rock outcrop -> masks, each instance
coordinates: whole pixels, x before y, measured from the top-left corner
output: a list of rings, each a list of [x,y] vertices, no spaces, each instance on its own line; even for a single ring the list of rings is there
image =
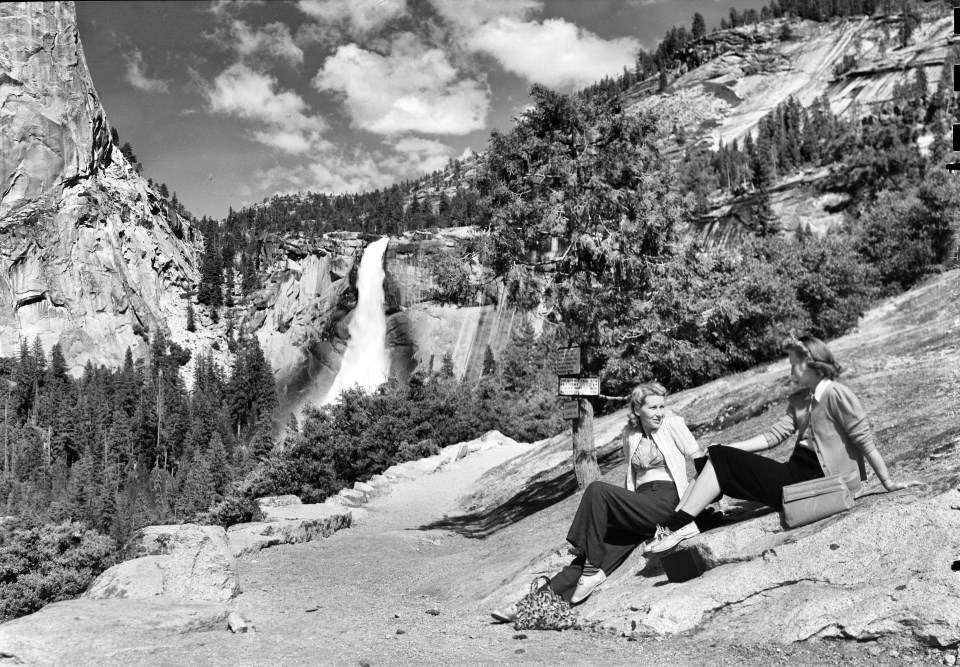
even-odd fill
[[[521,317],[514,308],[507,305],[496,284],[477,294],[475,305],[461,306],[440,305],[429,297],[434,284],[432,264],[437,253],[451,252],[457,241],[474,232],[472,228],[451,228],[429,232],[414,232],[395,239],[388,247],[385,259],[386,272],[385,293],[387,312],[387,335],[393,373],[402,378],[407,377],[412,371],[438,369],[445,354],[451,354],[457,374],[470,378],[479,377],[486,348],[490,347],[497,357],[509,340],[512,331],[519,325]]]
[[[131,598],[162,598],[184,602],[226,602],[240,593],[235,564],[223,527],[183,524],[164,526],[149,526],[141,530],[125,549],[127,556],[132,558],[110,568],[101,574],[91,585],[83,597],[89,599]]]
[[[146,352],[149,335],[160,331],[184,341],[205,336],[185,333],[186,294],[197,284],[197,254],[202,242],[192,228],[135,172],[112,143],[109,126],[86,66],[72,2],[49,3],[2,3],[0,11],[3,38],[0,47],[0,310],[0,355],[13,355],[20,341],[39,337],[46,350],[59,341],[69,364],[76,369],[88,361],[117,366],[129,346],[140,357]]]
[[[652,94],[646,81],[624,95],[627,106],[654,112],[666,134],[682,126],[688,144],[700,143],[715,148],[720,143],[742,142],[747,134],[754,132],[760,119],[793,96],[805,107],[823,95],[836,115],[883,113],[892,108],[895,87],[914,83],[918,67],[925,71],[931,92],[938,84],[946,56],[958,41],[953,34],[953,16],[942,12],[926,16],[905,48],[896,41],[900,18],[859,16],[825,23],[806,21],[779,21],[729,30],[706,36],[698,48],[708,61],[679,75],[663,93]],[[819,193],[817,186],[822,173],[809,173],[782,183],[772,194],[771,204],[784,229],[791,231],[809,223],[815,233],[840,223],[846,197]],[[745,232],[738,211],[752,207],[753,195],[716,200],[710,213],[687,230],[714,246],[735,244]],[[947,137],[925,137],[917,142],[946,141]],[[786,23],[791,36],[784,39],[781,30]]]

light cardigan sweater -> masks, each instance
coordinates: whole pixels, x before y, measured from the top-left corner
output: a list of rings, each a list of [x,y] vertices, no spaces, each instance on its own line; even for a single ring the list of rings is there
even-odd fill
[[[817,456],[825,476],[840,474],[852,492],[859,490],[861,480],[866,480],[864,457],[876,449],[874,438],[860,403],[857,398],[849,388],[834,381],[823,391],[819,401],[814,400],[812,393],[806,389],[789,396],[786,414],[764,433],[769,449],[785,441],[807,423],[803,437]]]
[[[701,450],[695,439],[686,426],[683,418],[678,415],[667,412],[659,428],[651,438],[663,456],[668,471],[677,489],[678,495],[682,497],[688,485],[685,459],[699,457]],[[636,481],[632,461],[633,456],[643,436],[642,431],[627,424],[621,435],[624,456],[627,466],[625,488],[631,491],[636,491]]]

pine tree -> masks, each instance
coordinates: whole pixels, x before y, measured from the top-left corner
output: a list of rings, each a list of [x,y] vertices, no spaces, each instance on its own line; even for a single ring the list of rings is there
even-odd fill
[[[264,354],[256,336],[253,336],[242,342],[234,363],[227,392],[233,426],[237,433],[252,433],[258,431],[272,432],[275,428],[279,403],[272,369]]]
[[[453,358],[451,352],[447,349],[442,359],[440,376],[445,379],[453,379],[455,376],[455,367]]]
[[[207,454],[210,465],[212,488],[216,495],[222,497],[226,495],[232,480],[232,469],[227,451],[222,438],[219,433],[214,433],[210,439]]]
[[[915,69],[915,87],[916,95],[922,99],[926,99],[929,89],[929,85],[925,66],[920,66]]]
[[[695,41],[706,35],[706,27],[704,17],[697,11],[693,16],[691,30],[692,36]]]
[[[765,187],[761,187],[758,195],[757,202],[754,208],[755,231],[757,235],[763,237],[772,235],[776,233],[780,230],[780,226],[779,219],[773,209],[769,191]]]
[[[125,142],[120,148],[120,152],[131,166],[135,166],[138,162],[131,145],[129,142]]]
[[[188,302],[187,306],[186,315],[186,330],[189,332],[196,332],[195,316],[194,309],[192,303]]]
[[[485,349],[481,374],[482,377],[496,377],[497,373],[497,363],[490,345],[488,344]]]

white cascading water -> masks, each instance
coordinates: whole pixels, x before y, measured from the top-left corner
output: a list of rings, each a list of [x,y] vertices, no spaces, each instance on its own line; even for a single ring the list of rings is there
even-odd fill
[[[373,391],[388,379],[389,361],[386,346],[386,320],[384,312],[384,301],[383,282],[385,275],[383,264],[383,256],[390,238],[384,237],[366,247],[360,263],[357,281],[358,299],[353,318],[348,328],[349,338],[340,369],[325,399],[324,404],[334,402],[342,390],[358,385],[367,391]]]

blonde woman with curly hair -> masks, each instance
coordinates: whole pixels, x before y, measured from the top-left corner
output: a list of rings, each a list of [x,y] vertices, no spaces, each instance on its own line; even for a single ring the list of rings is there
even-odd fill
[[[656,381],[637,386],[630,395],[630,416],[621,436],[624,458],[627,463],[623,487],[597,480],[586,487],[566,538],[581,554],[544,585],[572,605],[582,602],[619,567],[639,544],[653,536],[656,529],[676,508],[688,485],[686,460],[701,456],[700,448],[681,417],[666,409],[666,389]],[[512,605],[492,614],[496,620],[511,622],[516,615],[516,606]],[[692,522],[684,531],[691,535],[700,532]]]

